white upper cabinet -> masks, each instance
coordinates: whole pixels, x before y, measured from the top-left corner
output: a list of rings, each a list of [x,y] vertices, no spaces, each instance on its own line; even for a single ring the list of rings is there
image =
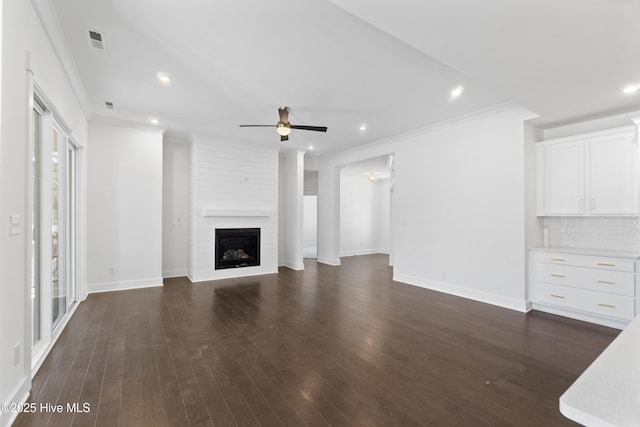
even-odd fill
[[[638,192],[640,188],[638,172],[639,158],[637,135],[635,125],[627,127],[538,143],[537,148],[537,216],[580,216],[584,215],[603,216],[623,216],[638,215]]]
[[[635,137],[635,133],[632,128],[630,131],[619,132],[591,139],[590,144],[590,195],[589,206],[591,215],[638,215],[638,158],[637,141]]]
[[[583,140],[558,144],[550,144],[537,147],[538,167],[538,177],[543,177],[543,181],[539,181],[539,193],[541,189],[538,199],[538,215],[582,215],[584,211],[584,185],[585,157]]]

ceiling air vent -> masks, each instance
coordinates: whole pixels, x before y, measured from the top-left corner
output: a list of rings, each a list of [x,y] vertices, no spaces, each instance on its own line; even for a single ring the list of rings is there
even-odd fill
[[[97,49],[104,50],[105,46],[104,45],[104,38],[102,33],[92,30],[88,30],[89,42],[91,46]]]
[[[106,108],[111,109],[113,109],[114,108],[113,103],[109,101],[105,101],[105,104]]]

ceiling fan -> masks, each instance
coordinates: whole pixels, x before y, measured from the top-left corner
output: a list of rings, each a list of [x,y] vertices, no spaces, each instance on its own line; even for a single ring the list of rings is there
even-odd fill
[[[324,126],[293,125],[289,123],[288,118],[290,109],[286,106],[282,106],[278,108],[279,116],[279,120],[276,125],[238,125],[241,127],[275,127],[277,132],[280,136],[281,141],[288,141],[288,136],[292,129],[306,130],[313,131],[326,132],[328,127]]]

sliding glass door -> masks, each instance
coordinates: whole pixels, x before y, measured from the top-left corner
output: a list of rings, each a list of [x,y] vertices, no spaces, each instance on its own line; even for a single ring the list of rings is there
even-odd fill
[[[42,104],[34,101],[31,158],[32,195],[31,200],[32,208],[31,280],[33,336],[33,357],[35,365],[52,341],[55,331],[65,318],[76,298],[76,160],[77,148],[65,130]]]
[[[54,329],[67,312],[67,308],[74,299],[75,278],[74,267],[75,244],[74,240],[75,220],[75,175],[74,171],[75,161],[75,148],[69,143],[67,135],[54,123],[51,142],[51,163],[52,168],[51,179],[51,239],[52,325]]]

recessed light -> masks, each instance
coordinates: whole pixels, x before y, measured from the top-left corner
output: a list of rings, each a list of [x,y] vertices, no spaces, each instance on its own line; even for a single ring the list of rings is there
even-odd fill
[[[157,74],[157,77],[160,83],[164,85],[168,85],[172,80],[170,76],[164,73],[161,72]]]
[[[360,124],[359,130],[361,131],[365,131],[367,129],[367,125],[366,124],[362,124],[361,126]]]
[[[309,146],[308,149],[310,150],[314,150],[314,147],[313,146]]]
[[[149,118],[150,123],[154,124],[152,125],[157,125],[159,122],[160,121],[156,118],[150,117],[152,118]]]
[[[459,85],[451,91],[451,99],[454,99],[460,96],[462,93],[464,89],[463,86]]]
[[[636,92],[640,89],[640,84],[636,84],[632,85],[629,85],[625,87],[622,91],[623,93],[628,94],[632,94]]]

